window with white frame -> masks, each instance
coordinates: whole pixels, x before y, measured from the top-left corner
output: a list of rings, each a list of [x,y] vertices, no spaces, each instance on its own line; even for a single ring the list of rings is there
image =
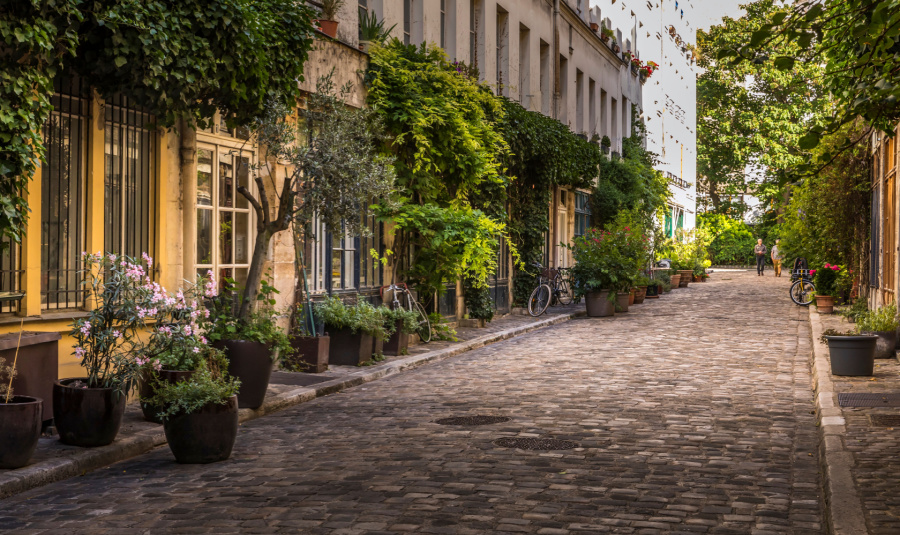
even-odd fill
[[[580,236],[584,235],[591,224],[591,218],[590,195],[583,192],[575,192],[575,209],[574,213],[575,217],[575,221],[574,236]]]
[[[202,274],[211,269],[219,281],[234,279],[239,285],[246,281],[252,250],[253,216],[248,200],[237,190],[241,186],[253,192],[250,175],[254,156],[252,151],[210,143],[198,143],[195,209],[197,213],[195,263],[197,272]]]

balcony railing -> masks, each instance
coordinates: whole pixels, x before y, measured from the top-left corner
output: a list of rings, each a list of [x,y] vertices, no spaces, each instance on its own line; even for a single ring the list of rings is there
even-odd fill
[[[688,182],[670,172],[663,172],[669,183],[673,185],[682,189],[688,189],[692,184]]]

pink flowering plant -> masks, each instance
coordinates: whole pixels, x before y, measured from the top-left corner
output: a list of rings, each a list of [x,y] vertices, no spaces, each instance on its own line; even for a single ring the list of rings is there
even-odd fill
[[[839,279],[844,270],[842,266],[834,264],[825,263],[822,268],[815,270],[813,283],[816,289],[816,295],[823,296],[829,296],[834,297],[839,295],[841,289],[839,287]]]
[[[206,313],[197,292],[180,292],[173,297],[150,277],[153,261],[146,253],[140,260],[123,255],[83,253],[85,284],[88,288],[89,316],[74,321],[70,335],[75,339],[74,352],[86,371],[87,380],[84,386],[90,388],[113,388],[123,394],[130,391],[139,375],[146,370],[157,370],[187,355],[196,355],[200,359],[205,341],[199,328],[201,319]],[[205,288],[208,281],[201,279],[198,287]],[[196,365],[192,358],[185,366]]]

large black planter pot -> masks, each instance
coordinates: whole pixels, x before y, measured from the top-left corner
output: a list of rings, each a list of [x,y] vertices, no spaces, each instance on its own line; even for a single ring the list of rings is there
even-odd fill
[[[384,340],[383,349],[384,355],[393,356],[404,354],[408,348],[409,342],[409,334],[402,332],[400,327],[401,327],[402,322],[398,320],[393,333],[385,342]]]
[[[24,396],[13,396],[8,403],[0,402],[0,469],[13,469],[23,467],[28,463],[36,448],[41,433],[42,423],[42,399]]]
[[[142,376],[139,386],[139,392],[140,404],[144,419],[153,423],[162,424],[162,420],[158,418],[158,413],[162,410],[161,407],[144,402],[143,400],[153,397],[156,393],[154,383],[151,379]],[[159,380],[174,384],[189,379],[194,373],[194,371],[161,370],[157,372]]]
[[[602,290],[589,293],[585,295],[586,312],[589,317],[606,317],[615,315],[615,304],[609,300],[610,291],[606,290]]]
[[[652,284],[648,286],[647,285],[646,293],[645,297],[652,298],[656,298],[658,297],[658,293],[659,287],[657,284]]]
[[[164,429],[168,445],[178,463],[189,464],[204,464],[225,460],[230,457],[236,438],[238,427],[238,397],[233,395],[225,405],[211,403],[204,406],[195,413],[177,415],[165,420]]]
[[[357,366],[371,360],[375,346],[374,337],[370,335],[360,332],[353,333],[350,329],[330,329],[331,341],[329,355],[329,363],[336,365],[344,365]]]
[[[872,376],[874,369],[874,360],[877,337],[873,335],[861,335],[857,336],[827,336],[832,371],[832,375],[847,376]]]
[[[896,356],[897,340],[897,335],[896,331],[882,331],[878,332],[865,332],[860,334],[873,335],[879,337],[876,344],[875,355],[875,359],[884,359],[893,358]]]
[[[214,343],[214,347],[224,350],[229,361],[228,372],[231,376],[238,378],[241,382],[237,396],[239,408],[257,409],[263,404],[274,364],[272,357],[273,348],[271,344],[267,344],[238,340],[225,340]]]
[[[65,444],[84,447],[95,447],[107,445],[113,442],[120,428],[126,405],[126,395],[111,388],[75,388],[67,386],[76,380],[87,382],[86,378],[68,378],[56,382],[53,387],[54,422],[61,442]]]
[[[288,358],[294,362],[294,368],[299,369],[312,373],[322,373],[328,369],[329,359],[330,336],[292,336],[290,341],[295,353]]]

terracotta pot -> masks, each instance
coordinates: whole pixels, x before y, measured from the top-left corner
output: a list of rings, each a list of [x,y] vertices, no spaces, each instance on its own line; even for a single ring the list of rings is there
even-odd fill
[[[609,300],[610,290],[603,290],[588,293],[585,297],[586,310],[588,317],[608,317],[615,315],[615,308],[614,303]]]
[[[336,35],[339,22],[338,21],[324,20],[320,19],[316,21],[319,26],[319,29],[326,35],[331,38],[336,38]]]
[[[164,430],[169,447],[179,464],[205,464],[225,460],[230,457],[236,439],[238,428],[238,396],[232,396],[225,405],[209,403],[193,413],[176,415],[166,420],[164,424]]]
[[[126,395],[111,388],[73,388],[68,385],[79,380],[86,383],[88,378],[68,378],[55,382],[53,392],[54,420],[61,443],[84,447],[104,446],[113,442],[120,428],[126,405]]]
[[[597,32],[599,30],[599,26],[597,23],[591,22],[590,25],[590,27],[593,32]]]
[[[833,314],[834,298],[831,296],[820,296],[815,296],[817,311],[821,314]]]
[[[214,347],[224,350],[229,361],[228,373],[242,381],[237,395],[239,408],[257,409],[263,404],[274,364],[272,357],[273,349],[271,344],[238,340],[224,340],[214,343]]]
[[[16,469],[27,465],[35,450],[41,433],[42,423],[42,399],[24,396],[12,396],[8,403],[0,402],[0,469]]]
[[[697,283],[701,282],[703,281],[703,277],[699,275],[693,275],[692,278],[692,282]]]
[[[151,398],[155,395],[156,391],[154,382],[142,376],[139,385],[139,392],[140,404],[144,419],[161,425],[162,420],[158,418],[157,414],[161,411],[161,407],[147,403],[142,400]],[[174,384],[189,379],[194,373],[194,371],[161,370],[157,372],[159,380]]]
[[[310,337],[304,336],[291,336],[291,344],[295,352],[290,358],[299,364],[297,367],[311,373],[322,373],[328,369],[329,360],[330,340],[329,336]]]
[[[629,297],[628,300],[629,306],[633,305],[635,301],[635,289],[633,288],[631,289],[630,289],[628,293]]]
[[[617,292],[616,297],[616,312],[628,313],[629,308],[629,302],[630,292]]]
[[[648,288],[647,286],[640,286],[633,289],[634,295],[634,299],[633,304],[642,304],[646,296]]]
[[[693,271],[691,270],[678,270],[681,277],[679,284],[679,288],[687,288],[692,279]]]
[[[680,284],[681,276],[680,274],[670,275],[670,281],[671,289],[673,289],[678,288]]]

